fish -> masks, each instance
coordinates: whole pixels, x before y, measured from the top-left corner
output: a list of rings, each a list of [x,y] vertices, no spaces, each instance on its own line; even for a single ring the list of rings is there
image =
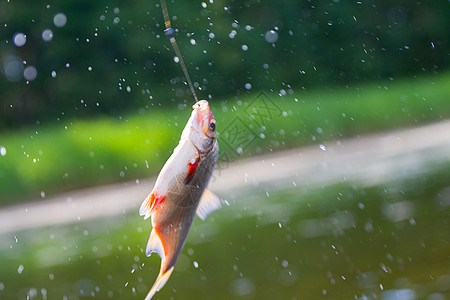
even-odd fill
[[[216,121],[207,101],[201,100],[192,105],[193,111],[183,131],[179,142],[159,173],[152,191],[140,206],[139,213],[145,219],[151,217],[152,228],[146,249],[146,255],[149,256],[153,253],[157,253],[161,258],[161,265],[159,274],[154,284],[144,300],[148,300],[165,285],[171,274],[184,245],[196,214],[202,221],[212,212],[221,207],[221,201],[217,196],[206,188],[209,182],[218,158],[219,148],[216,136]]]

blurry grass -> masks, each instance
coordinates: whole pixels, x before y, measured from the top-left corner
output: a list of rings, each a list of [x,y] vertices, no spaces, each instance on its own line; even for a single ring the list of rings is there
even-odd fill
[[[93,120],[77,120],[37,125],[14,132],[4,132],[0,134],[0,147],[6,148],[6,156],[0,156],[0,205],[40,197],[65,190],[123,180],[135,179],[156,174],[175,146],[191,111],[189,104],[182,110],[174,107],[170,109],[151,108],[144,113],[132,114],[120,118],[104,117]],[[219,133],[236,123],[236,117],[248,126],[247,135],[251,141],[238,156],[236,150],[240,145],[232,142],[224,136],[219,138],[222,156],[226,160],[236,159],[240,156],[250,156],[257,153],[348,137],[370,132],[419,124],[448,118],[450,111],[450,72],[438,76],[415,79],[391,81],[341,89],[308,91],[285,95],[266,93],[267,99],[280,110],[263,120],[253,119],[248,114],[252,101],[261,94],[254,93],[231,100],[214,100],[211,105],[217,121]]]

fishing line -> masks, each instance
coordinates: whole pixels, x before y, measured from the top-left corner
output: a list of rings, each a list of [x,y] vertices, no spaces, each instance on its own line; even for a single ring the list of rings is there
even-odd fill
[[[175,30],[171,27],[170,20],[168,13],[166,2],[165,0],[161,0],[161,5],[164,19],[165,23],[165,28],[164,32],[165,34],[169,39],[178,58],[187,81],[190,87],[192,93],[196,102],[198,102],[198,99],[194,88],[186,67],[179,48],[177,44],[174,36],[175,34]]]

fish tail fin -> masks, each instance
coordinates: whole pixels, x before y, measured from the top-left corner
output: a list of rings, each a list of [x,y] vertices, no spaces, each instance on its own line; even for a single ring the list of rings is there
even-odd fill
[[[174,269],[174,266],[171,267],[171,268],[163,273],[161,272],[155,282],[153,286],[147,295],[145,299],[146,300],[150,300],[154,295],[157,292],[163,287],[169,278]]]

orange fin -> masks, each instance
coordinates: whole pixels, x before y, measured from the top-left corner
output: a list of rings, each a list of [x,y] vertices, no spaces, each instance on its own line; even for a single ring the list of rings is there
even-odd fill
[[[170,269],[163,273],[160,273],[157,278],[156,281],[151,289],[147,295],[145,299],[146,300],[150,300],[156,292],[158,292],[165,284],[169,278],[174,269],[173,265]]]
[[[139,213],[142,217],[142,215],[146,216],[143,218],[146,219],[151,216],[151,215],[155,210],[160,203],[164,201],[165,197],[166,196],[156,196],[154,192],[152,192],[143,202],[139,210]]]
[[[166,255],[163,243],[158,230],[154,227],[150,235],[146,250],[146,255],[150,257],[150,253],[157,252],[162,259],[160,272],[154,284],[144,300],[149,300],[153,297],[155,293],[162,289],[165,284],[169,278],[172,272],[173,272],[174,266],[167,270],[166,267]]]
[[[195,163],[188,162],[188,171],[187,176],[185,180],[185,184],[189,184],[192,180],[196,171],[198,165],[200,161],[200,158],[198,154],[194,162]]]
[[[164,261],[165,258],[165,253],[161,238],[160,238],[158,234],[155,230],[155,228],[153,228],[150,235],[147,246],[146,251],[146,255],[149,256],[153,253],[157,253]]]

